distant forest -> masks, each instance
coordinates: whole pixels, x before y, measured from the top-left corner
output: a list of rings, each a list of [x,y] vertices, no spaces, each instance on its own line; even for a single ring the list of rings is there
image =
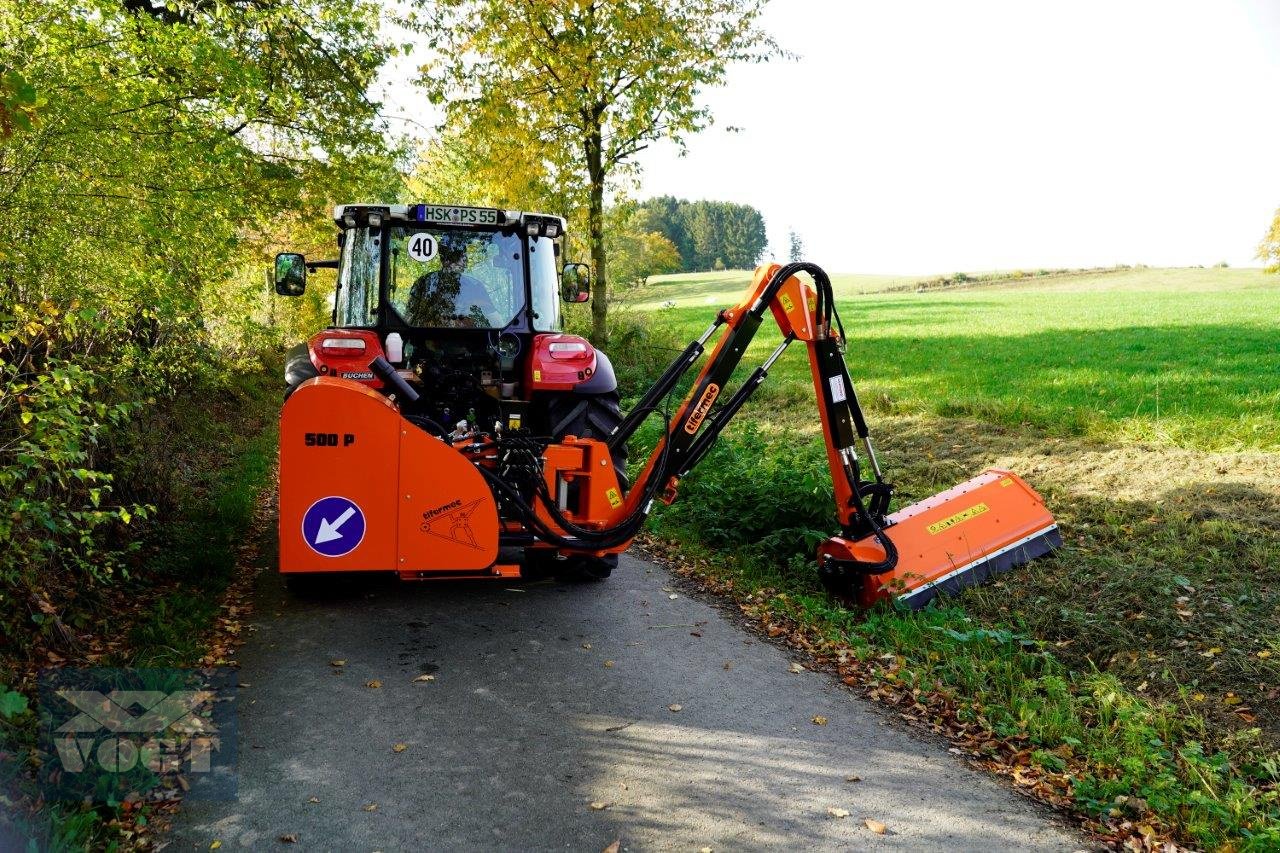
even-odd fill
[[[668,196],[661,196],[641,203],[637,211],[638,224],[643,231],[660,233],[675,246],[680,257],[682,271],[701,271],[726,268],[749,269],[755,266],[767,247],[767,236],[763,215],[752,206],[727,202],[701,200],[689,201]]]

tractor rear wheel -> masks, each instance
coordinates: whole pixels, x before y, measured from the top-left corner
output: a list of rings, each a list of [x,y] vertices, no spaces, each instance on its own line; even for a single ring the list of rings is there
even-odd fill
[[[602,394],[588,395],[566,394],[556,396],[549,401],[548,408],[549,432],[557,442],[568,435],[605,441],[622,420],[620,398],[615,390]],[[548,560],[548,570],[561,580],[572,582],[594,582],[607,579],[618,564],[618,555],[609,555],[604,557],[572,557],[566,560]],[[612,450],[611,454],[621,489],[626,494],[629,483],[626,473],[627,449],[624,445]]]

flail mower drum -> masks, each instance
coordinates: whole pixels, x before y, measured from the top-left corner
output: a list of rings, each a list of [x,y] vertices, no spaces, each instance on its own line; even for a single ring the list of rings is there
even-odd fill
[[[1012,472],[992,469],[948,491],[890,513],[893,487],[884,479],[844,359],[847,342],[827,275],[812,263],[761,266],[739,305],[720,311],[711,326],[675,360],[626,417],[621,417],[609,359],[583,339],[560,333],[557,293],[567,302],[585,302],[590,291],[584,266],[556,267],[565,222],[543,214],[429,205],[357,205],[337,208],[342,259],[313,263],[290,253],[277,257],[276,289],[287,296],[303,293],[306,269],[327,266],[339,269],[333,324],[296,353],[287,366],[290,384],[280,429],[280,571],[290,578],[312,578],[335,572],[392,572],[404,579],[526,576],[566,567],[578,578],[603,579],[638,532],[656,500],[675,501],[680,480],[701,460],[790,344],[799,340],[807,349],[834,489],[839,533],[817,548],[819,578],[831,593],[866,606],[893,596],[913,608],[1046,553],[1061,544],[1056,525],[1038,494]],[[732,394],[724,389],[767,313],[780,326],[784,341]],[[629,481],[623,468],[627,443],[647,418],[663,412],[665,430],[643,468]],[[678,383],[707,354],[705,363],[672,417],[668,403]],[[865,452],[870,478],[864,479],[859,447]]]

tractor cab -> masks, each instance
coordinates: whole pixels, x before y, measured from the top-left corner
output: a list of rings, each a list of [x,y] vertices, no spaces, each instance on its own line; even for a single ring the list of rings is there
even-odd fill
[[[315,375],[339,376],[384,391],[384,383],[369,366],[375,357],[385,357],[421,396],[407,411],[442,433],[529,427],[551,432],[555,398],[564,394],[611,394],[617,390],[607,358],[582,338],[563,334],[561,303],[585,303],[589,298],[589,275],[585,265],[560,263],[566,224],[562,217],[547,214],[431,204],[351,204],[334,208],[340,251],[338,260],[311,261],[296,253],[282,253],[275,259],[274,282],[277,293],[293,297],[304,293],[307,273],[323,267],[337,270],[331,325],[289,353],[285,379],[291,389]]]

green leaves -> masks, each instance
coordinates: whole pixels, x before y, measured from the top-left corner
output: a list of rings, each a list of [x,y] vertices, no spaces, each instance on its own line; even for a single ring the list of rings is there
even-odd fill
[[[20,73],[0,64],[0,139],[10,136],[17,131],[29,131],[33,129],[35,117],[43,102],[38,98],[36,88]]]
[[[26,712],[28,708],[28,700],[24,695],[0,686],[0,719],[8,719]]]
[[[662,138],[681,143],[686,135],[710,124],[710,112],[698,102],[704,89],[721,83],[730,62],[763,60],[779,52],[773,41],[757,24],[765,0],[653,0],[644,3],[586,2],[512,3],[500,0],[419,0],[420,13],[407,22],[426,35],[434,56],[423,66],[420,82],[432,102],[446,104],[447,135],[483,142],[506,155],[499,162],[504,170],[514,161],[526,187],[538,185],[552,188],[545,201],[565,212],[587,211],[589,240],[594,266],[594,337],[604,340],[609,279],[606,273],[608,250],[603,241],[603,200],[606,189],[620,177],[635,175],[629,168],[636,154]],[[497,179],[505,190],[514,184]]]

